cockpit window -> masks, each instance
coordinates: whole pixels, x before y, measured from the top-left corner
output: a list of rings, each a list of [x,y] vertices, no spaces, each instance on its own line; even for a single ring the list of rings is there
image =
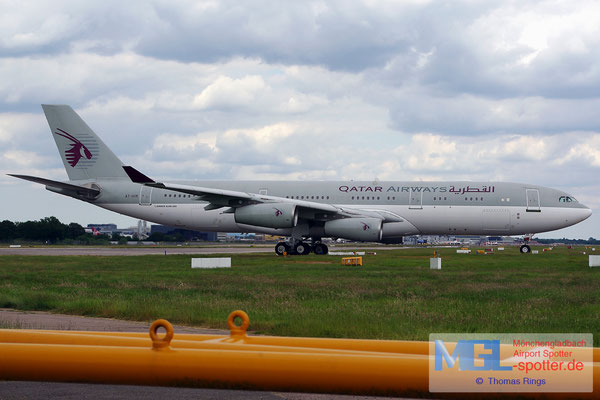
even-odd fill
[[[576,202],[578,201],[574,198],[569,196],[560,196],[559,198],[559,202]]]

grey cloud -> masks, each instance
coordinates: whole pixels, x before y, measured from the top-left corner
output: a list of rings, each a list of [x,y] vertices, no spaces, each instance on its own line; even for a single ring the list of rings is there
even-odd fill
[[[136,48],[142,53],[156,57],[189,61],[212,62],[225,60],[235,56],[259,58],[271,63],[317,65],[324,65],[331,69],[356,70],[385,63],[394,53],[408,45],[405,29],[394,14],[401,18],[401,9],[389,15],[377,12],[376,7],[370,9],[357,3],[337,2],[318,3],[314,2],[282,2],[262,1],[241,3],[232,1],[217,3],[212,7],[199,10],[189,9],[176,9],[168,5],[154,5],[161,20],[159,26],[148,30],[140,40]]]
[[[570,98],[597,97],[600,84],[600,57],[597,52],[592,50],[600,46],[600,39],[588,44],[590,51],[580,53],[564,47],[552,48],[544,50],[528,64],[520,64],[519,60],[531,53],[531,49],[523,46],[499,54],[477,45],[474,38],[467,40],[459,35],[448,37],[446,42],[436,42],[423,47],[423,51],[431,51],[427,66],[420,71],[413,71],[412,79],[427,87],[433,88],[442,93],[450,94],[457,93],[470,93],[495,98],[522,97],[535,95],[553,98]],[[400,74],[405,71],[401,69],[394,74]]]
[[[393,128],[407,132],[438,132],[453,135],[467,136],[472,135],[525,132],[554,134],[566,131],[581,130],[595,130],[600,124],[600,114],[596,113],[600,106],[600,98],[588,99],[548,99],[541,97],[494,99],[479,96],[465,95],[450,97],[443,97],[416,91],[408,91],[397,97],[390,108],[390,116]]]
[[[488,2],[374,3],[370,5],[337,1],[323,2],[296,2],[258,1],[250,2],[224,1],[214,3],[193,1],[175,4],[161,1],[124,3],[111,1],[100,3],[41,3],[39,9],[27,13],[14,11],[16,22],[5,29],[5,39],[0,46],[0,54],[4,56],[82,52],[106,55],[132,50],[146,56],[185,62],[226,62],[237,57],[256,58],[272,64],[295,65],[321,65],[331,70],[366,71],[366,81],[378,80],[391,86],[412,83],[450,95],[466,93],[496,98],[541,96],[550,97],[595,97],[600,80],[598,48],[600,41],[598,34],[579,33],[575,38],[567,31],[552,39],[548,47],[527,65],[517,62],[532,51],[526,46],[511,41],[509,49],[497,49],[496,37],[482,30],[481,18],[489,18],[492,24],[505,22],[495,14],[504,15],[520,11],[518,3]],[[543,15],[554,7],[543,2],[531,2],[523,10]],[[430,54],[423,65],[422,54]],[[577,41],[578,47],[571,46],[571,40]],[[491,33],[497,27],[486,27]]]
[[[181,150],[166,146],[153,149],[151,156],[151,160],[160,162],[165,161],[179,162],[184,161],[196,160],[200,158],[205,159],[205,158],[212,159],[213,157],[213,149],[206,145],[197,145]]]

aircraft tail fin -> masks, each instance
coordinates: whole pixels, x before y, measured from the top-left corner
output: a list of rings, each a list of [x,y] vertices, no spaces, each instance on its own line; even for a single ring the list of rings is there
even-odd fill
[[[42,105],[45,114],[66,170],[70,180],[81,180],[107,177],[128,178],[123,168],[123,164],[118,158],[69,105]]]

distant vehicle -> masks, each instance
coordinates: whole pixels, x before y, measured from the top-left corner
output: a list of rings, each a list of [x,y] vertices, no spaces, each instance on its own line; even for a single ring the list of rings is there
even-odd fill
[[[112,211],[161,224],[194,230],[225,232],[251,232],[285,236],[290,238],[275,245],[276,254],[326,254],[328,250],[322,239],[329,237],[368,242],[401,243],[404,235],[526,235],[559,229],[581,222],[591,215],[591,210],[566,193],[555,189],[529,184],[492,182],[438,181],[427,182],[381,181],[199,181],[161,182],[150,178],[130,166],[125,166],[76,113],[67,105],[42,105],[69,178],[66,183],[27,175],[12,176],[45,185],[48,190],[84,201]],[[524,243],[520,252],[530,252],[530,247]]]

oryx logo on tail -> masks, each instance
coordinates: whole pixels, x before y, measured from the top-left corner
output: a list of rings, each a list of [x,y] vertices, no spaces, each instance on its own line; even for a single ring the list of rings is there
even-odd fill
[[[76,138],[67,132],[61,129],[57,128],[55,134],[63,137],[71,141],[71,148],[65,151],[65,156],[69,164],[73,167],[75,167],[84,155],[88,160],[92,158],[92,154],[84,144]]]

